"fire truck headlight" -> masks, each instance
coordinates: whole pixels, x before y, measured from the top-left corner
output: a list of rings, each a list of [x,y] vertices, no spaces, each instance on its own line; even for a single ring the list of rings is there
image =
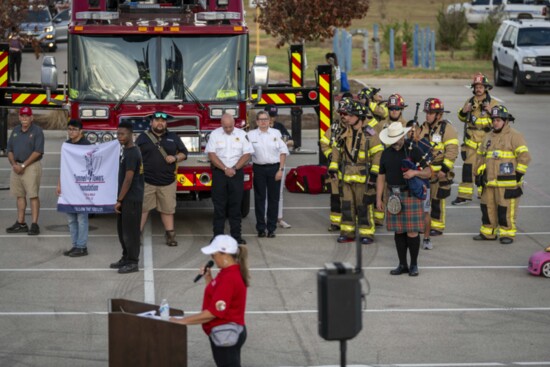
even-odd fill
[[[89,118],[93,117],[94,113],[95,112],[91,109],[81,109],[80,112],[80,116],[83,118]]]
[[[109,142],[113,140],[114,138],[112,134],[110,133],[105,133],[102,138],[102,141],[105,142]]]
[[[89,142],[93,144],[96,144],[98,141],[98,136],[97,134],[93,132],[88,132],[86,136]]]
[[[225,108],[225,113],[232,115],[233,117],[237,117],[238,111],[238,109],[236,108],[227,108],[226,110]]]
[[[108,113],[106,109],[99,109],[95,110],[95,117],[100,118],[106,118],[108,117]]]
[[[53,32],[54,31],[54,27],[53,26],[49,26],[47,27],[43,30],[47,33]]]
[[[221,108],[211,108],[210,113],[210,117],[213,118],[221,118],[221,117],[223,114],[223,109]]]

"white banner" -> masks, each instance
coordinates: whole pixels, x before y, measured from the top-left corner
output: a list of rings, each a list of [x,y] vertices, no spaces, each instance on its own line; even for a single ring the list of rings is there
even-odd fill
[[[58,200],[57,211],[69,213],[114,213],[114,207],[117,197],[119,160],[121,145],[116,139],[110,142],[97,145],[79,145],[67,143],[62,144],[60,173],[61,193]]]

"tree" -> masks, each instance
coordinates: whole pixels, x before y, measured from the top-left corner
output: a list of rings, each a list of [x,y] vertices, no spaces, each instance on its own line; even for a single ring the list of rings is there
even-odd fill
[[[22,20],[27,8],[28,10],[29,0],[2,0],[0,3],[0,40],[6,40],[13,26],[18,26]]]
[[[268,0],[263,2],[256,0],[260,3],[264,3],[259,18],[255,19],[266,33],[278,39],[277,47],[281,47],[286,43],[329,39],[333,36],[334,28],[345,28],[350,26],[353,19],[359,19],[366,15],[369,8],[369,0],[349,0],[337,2],[333,0]]]
[[[454,51],[461,49],[462,45],[467,39],[469,27],[467,21],[464,9],[447,12],[441,7],[438,12],[437,17],[438,27],[438,31],[437,35],[442,48],[450,50],[451,59],[454,59]]]

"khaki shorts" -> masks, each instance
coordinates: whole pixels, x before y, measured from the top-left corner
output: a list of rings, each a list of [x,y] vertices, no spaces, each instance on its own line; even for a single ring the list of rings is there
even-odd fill
[[[42,173],[42,166],[40,161],[37,161],[26,167],[22,175],[18,175],[12,169],[10,176],[10,191],[13,196],[27,198],[35,198],[39,197],[40,184]]]
[[[145,183],[144,190],[143,212],[147,212],[155,208],[161,213],[166,214],[174,214],[176,207],[176,180],[172,184],[165,186],[157,186]]]

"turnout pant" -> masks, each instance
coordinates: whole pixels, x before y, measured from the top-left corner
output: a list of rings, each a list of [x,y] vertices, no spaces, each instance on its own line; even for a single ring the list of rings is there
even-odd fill
[[[342,185],[342,192],[341,205],[342,217],[340,229],[341,229],[341,234],[351,238],[355,238],[355,232],[356,220],[359,228],[359,236],[372,238],[374,237],[375,227],[373,219],[373,205],[368,205],[364,183],[344,183]]]
[[[253,167],[254,177],[253,181],[254,189],[255,206],[256,226],[256,230],[259,232],[263,232],[267,229],[268,232],[274,232],[276,229],[277,223],[281,181],[276,181],[275,178],[279,168],[279,164],[263,165],[254,164]],[[265,206],[266,202],[267,197],[267,216]]]
[[[445,199],[450,196],[451,192],[451,188],[452,180],[444,181],[438,181],[430,183],[431,207],[431,228],[440,231],[444,231],[445,227],[446,208],[446,204]]]
[[[482,225],[479,232],[489,239],[495,239],[498,233],[501,237],[515,237],[516,231],[516,222],[519,200],[521,193],[519,189],[514,188],[510,189],[494,187],[485,187],[482,193],[481,198]]]
[[[213,228],[213,232],[214,236],[224,234],[225,221],[227,216],[230,226],[230,235],[236,239],[241,239],[241,210],[243,194],[244,178],[243,170],[241,169],[236,172],[235,176],[231,177],[226,176],[223,170],[212,168],[213,177],[211,194],[214,207]]]
[[[130,263],[134,263],[137,264],[139,260],[140,248],[140,229],[142,209],[142,201],[123,200],[121,207],[121,213],[117,215],[117,230],[119,239],[122,249],[122,257]]]
[[[340,199],[342,194],[339,189],[339,181],[337,177],[333,178],[329,176],[327,180],[329,181],[331,190],[330,197],[330,221],[331,225],[340,226],[342,218],[341,208],[341,204]]]
[[[462,181],[459,185],[458,190],[458,197],[467,200],[471,200],[474,193],[474,178],[473,165],[475,164],[477,153],[476,149],[470,148],[472,147],[465,145],[461,145],[461,154],[464,161],[462,171]]]

